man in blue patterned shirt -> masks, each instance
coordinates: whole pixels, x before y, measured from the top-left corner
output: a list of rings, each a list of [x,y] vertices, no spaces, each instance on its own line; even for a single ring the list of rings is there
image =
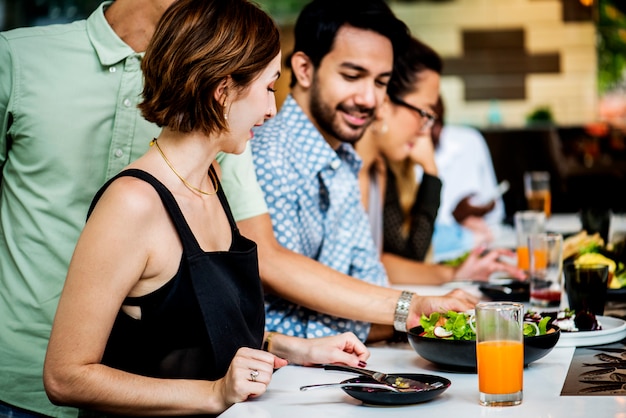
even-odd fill
[[[303,9],[295,26],[295,48],[291,58],[292,90],[277,116],[257,129],[251,143],[258,179],[266,198],[278,242],[286,248],[314,259],[338,271],[378,286],[388,286],[387,277],[371,235],[368,218],[361,203],[357,177],[361,162],[351,145],[359,140],[373,119],[377,107],[382,101],[393,69],[394,50],[408,41],[408,29],[393,14],[382,0],[333,2],[329,0],[315,0]],[[363,341],[372,336],[369,323],[324,314],[271,294],[266,297],[266,329],[303,337],[317,337],[351,330]],[[401,302],[395,314],[401,317],[403,308]]]

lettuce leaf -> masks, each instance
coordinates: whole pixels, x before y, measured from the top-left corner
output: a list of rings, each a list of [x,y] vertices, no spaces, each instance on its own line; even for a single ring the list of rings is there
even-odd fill
[[[459,340],[476,340],[476,335],[469,323],[470,315],[453,311],[449,311],[444,314],[441,314],[437,312],[433,313],[429,316],[421,315],[420,322],[424,330],[423,336],[435,338],[439,338],[434,335],[434,331],[438,323],[442,317],[446,320],[441,326],[447,331],[452,332],[452,336],[444,338],[446,339]]]

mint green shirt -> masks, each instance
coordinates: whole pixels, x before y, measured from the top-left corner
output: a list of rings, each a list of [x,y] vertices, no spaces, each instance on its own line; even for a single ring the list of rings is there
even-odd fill
[[[74,246],[84,225],[88,206],[101,185],[148,149],[149,141],[159,133],[159,128],[145,121],[137,109],[142,88],[141,58],[114,33],[104,18],[104,3],[88,19],[64,25],[18,29],[0,34],[0,400],[25,409],[52,416],[76,417],[77,409],[52,406],[45,394],[42,381],[42,368],[51,326]],[[241,156],[221,156],[223,186],[227,194],[236,219],[240,220],[268,212],[256,180],[249,150]]]

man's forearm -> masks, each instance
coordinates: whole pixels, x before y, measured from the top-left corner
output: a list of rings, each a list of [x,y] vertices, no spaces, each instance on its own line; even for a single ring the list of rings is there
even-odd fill
[[[260,274],[266,291],[313,310],[327,314],[349,319],[389,325],[393,324],[395,308],[401,291],[374,285],[338,272],[314,260],[286,249],[279,245],[274,237],[269,215],[263,215],[237,222],[242,234],[256,242],[258,246]]]

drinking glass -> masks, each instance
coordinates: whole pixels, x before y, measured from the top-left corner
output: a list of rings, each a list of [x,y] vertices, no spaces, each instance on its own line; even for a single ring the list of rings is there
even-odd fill
[[[563,235],[556,233],[542,233],[529,236],[530,272],[530,301],[533,306],[542,308],[549,307],[559,307],[561,304],[561,300],[564,288],[563,283]]]
[[[550,178],[550,173],[546,171],[533,171],[524,173],[524,188],[529,210],[543,211],[548,218],[551,214],[551,201]]]
[[[565,285],[569,307],[575,312],[590,312],[596,315],[603,315],[606,301],[609,271],[608,266],[603,264],[591,265],[580,265],[570,264],[565,267]]]
[[[514,218],[514,223],[516,232],[517,252],[517,260],[519,268],[529,273],[530,263],[528,244],[529,236],[545,232],[545,213],[538,211],[520,211],[515,213]]]
[[[509,406],[518,405],[522,402],[523,394],[523,376],[524,356],[523,333],[523,304],[511,302],[486,302],[477,304],[475,309],[477,338],[476,339],[477,370],[479,385],[479,401],[482,406]]]

